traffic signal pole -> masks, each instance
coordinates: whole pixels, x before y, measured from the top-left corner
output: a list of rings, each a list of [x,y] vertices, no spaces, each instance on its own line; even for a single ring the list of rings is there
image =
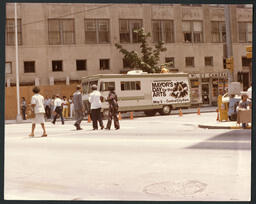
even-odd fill
[[[231,36],[231,32],[230,15],[230,8],[228,4],[227,4],[225,5],[224,6],[225,21],[226,33],[226,37],[227,53],[227,58],[229,58],[233,57],[232,42]],[[234,74],[232,69],[229,69],[228,74],[228,84],[230,87],[230,83],[234,81]]]

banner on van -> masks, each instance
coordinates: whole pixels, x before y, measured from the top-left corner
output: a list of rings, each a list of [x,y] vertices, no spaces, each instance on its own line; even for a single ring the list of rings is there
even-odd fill
[[[185,79],[169,80],[164,80],[166,81],[161,80],[153,81],[152,84],[152,99],[153,103],[162,104],[184,103],[189,103],[190,101],[189,87],[189,83],[188,79],[184,78]]]

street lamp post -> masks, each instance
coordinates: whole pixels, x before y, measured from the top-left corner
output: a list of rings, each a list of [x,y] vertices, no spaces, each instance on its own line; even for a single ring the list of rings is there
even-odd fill
[[[16,3],[14,3],[15,17],[15,42],[16,58],[16,84],[17,100],[17,115],[16,119],[18,123],[20,121],[22,120],[20,112],[20,96],[19,79],[19,69],[18,52],[18,37],[17,26],[18,28],[17,23],[17,12]]]
[[[228,4],[224,5],[225,22],[226,32],[226,36],[227,52],[227,58],[232,58],[233,56],[232,44],[231,33],[230,16],[230,9]],[[228,74],[228,84],[230,87],[230,83],[233,82],[234,78],[233,74],[233,70],[231,69],[229,69]]]

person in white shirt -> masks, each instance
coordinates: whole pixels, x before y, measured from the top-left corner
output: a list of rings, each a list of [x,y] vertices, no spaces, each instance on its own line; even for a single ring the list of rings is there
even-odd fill
[[[252,100],[252,85],[248,88],[247,92],[249,100],[253,101]]]
[[[34,132],[36,125],[36,123],[40,123],[43,130],[43,134],[42,137],[46,137],[47,135],[46,130],[44,124],[45,121],[44,116],[45,112],[44,103],[44,98],[43,96],[39,94],[40,90],[40,88],[36,86],[36,87],[33,88],[34,95],[32,97],[31,101],[31,105],[32,109],[35,114],[35,118],[32,118],[32,130],[30,135],[28,136],[33,137],[34,137]]]
[[[63,116],[64,118],[68,118],[68,101],[66,97],[67,96],[63,96]]]
[[[49,119],[51,118],[51,111],[50,106],[51,100],[50,97],[49,99],[47,95],[44,101],[44,105],[46,114],[46,118]]]
[[[62,123],[64,126],[64,119],[62,114],[62,110],[63,102],[60,98],[61,97],[57,94],[55,99],[54,102],[54,109],[53,109],[55,112],[56,113],[52,122],[54,125],[58,116],[58,114],[61,118]]]
[[[70,114],[70,118],[73,118],[74,107],[73,100],[73,96],[71,95],[68,101],[69,101],[69,105],[70,109],[69,112]]]
[[[98,90],[97,92],[97,87],[96,85],[92,85],[92,92],[89,96],[89,101],[91,105],[91,116],[93,123],[93,130],[97,130],[98,128],[98,124],[97,122],[98,120],[101,127],[101,129],[104,129],[104,127],[101,115],[101,103],[102,97],[100,92]]]

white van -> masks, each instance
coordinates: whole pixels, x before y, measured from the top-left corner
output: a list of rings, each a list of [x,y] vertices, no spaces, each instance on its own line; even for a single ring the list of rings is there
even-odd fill
[[[107,98],[109,92],[107,87],[111,86],[115,86],[115,91],[118,97],[119,110],[120,112],[137,111],[144,111],[146,115],[154,115],[158,112],[163,115],[169,115],[172,109],[184,107],[189,107],[191,102],[190,95],[190,83],[188,74],[184,73],[165,73],[151,74],[143,72],[139,73],[134,72],[129,74],[101,74],[84,77],[82,79],[83,100],[88,112],[89,108],[88,98],[91,91],[91,85],[96,84],[103,97]],[[106,116],[108,112],[108,103],[103,101],[102,107],[103,115]]]

